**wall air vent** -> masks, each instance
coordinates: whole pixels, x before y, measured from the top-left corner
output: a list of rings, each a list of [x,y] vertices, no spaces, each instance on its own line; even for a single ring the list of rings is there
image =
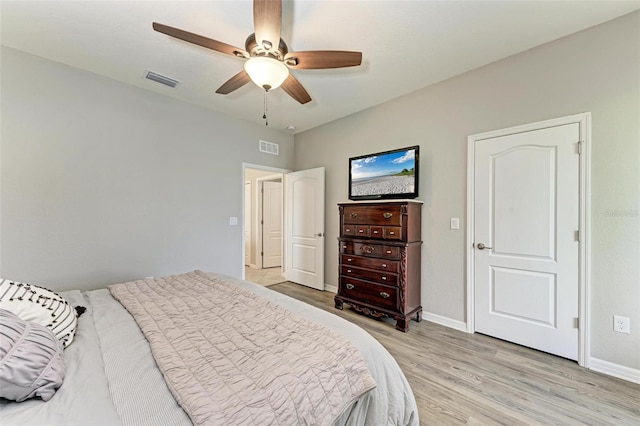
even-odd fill
[[[269,153],[267,154],[279,155],[279,146],[278,144],[262,140],[259,140],[259,148],[260,152]]]
[[[155,82],[174,88],[180,83],[178,80],[175,80],[165,76],[155,73],[151,71],[148,71],[145,77],[146,78]]]

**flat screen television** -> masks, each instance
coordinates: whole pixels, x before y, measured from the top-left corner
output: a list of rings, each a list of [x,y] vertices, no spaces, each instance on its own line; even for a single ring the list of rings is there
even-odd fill
[[[349,158],[349,200],[397,199],[418,197],[419,167],[419,145],[410,147]]]

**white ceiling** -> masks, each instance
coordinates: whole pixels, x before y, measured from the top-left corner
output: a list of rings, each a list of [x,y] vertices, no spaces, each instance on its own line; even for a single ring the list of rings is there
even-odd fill
[[[296,0],[284,3],[282,36],[291,51],[312,50],[353,50],[363,52],[363,66],[345,69],[292,71],[314,100],[304,106],[299,104],[279,89],[269,93],[269,127],[284,130],[291,124],[300,132],[384,102],[470,70],[639,9],[640,0],[508,1],[375,1],[371,0],[331,1]],[[252,1],[2,1],[0,5],[1,41],[4,45],[243,119],[263,124],[263,91],[251,83],[226,96],[214,94],[219,86],[242,69],[243,61],[154,32],[150,24],[154,21],[196,33],[242,48],[246,38],[253,30]],[[148,70],[179,80],[181,84],[174,90],[143,78]]]

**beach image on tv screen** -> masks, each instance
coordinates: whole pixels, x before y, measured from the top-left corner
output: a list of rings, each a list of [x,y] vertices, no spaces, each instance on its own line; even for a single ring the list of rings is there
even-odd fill
[[[415,184],[415,149],[408,150],[355,159],[351,162],[351,177],[352,181],[351,192],[351,196],[372,196],[388,194],[408,194],[414,192]]]

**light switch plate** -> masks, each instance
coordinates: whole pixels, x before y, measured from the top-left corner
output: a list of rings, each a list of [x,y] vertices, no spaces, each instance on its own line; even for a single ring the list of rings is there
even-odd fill
[[[230,217],[229,220],[229,225],[236,226],[234,225],[238,225],[238,217]]]
[[[450,229],[455,230],[461,229],[460,228],[460,219],[458,218],[450,218]]]

